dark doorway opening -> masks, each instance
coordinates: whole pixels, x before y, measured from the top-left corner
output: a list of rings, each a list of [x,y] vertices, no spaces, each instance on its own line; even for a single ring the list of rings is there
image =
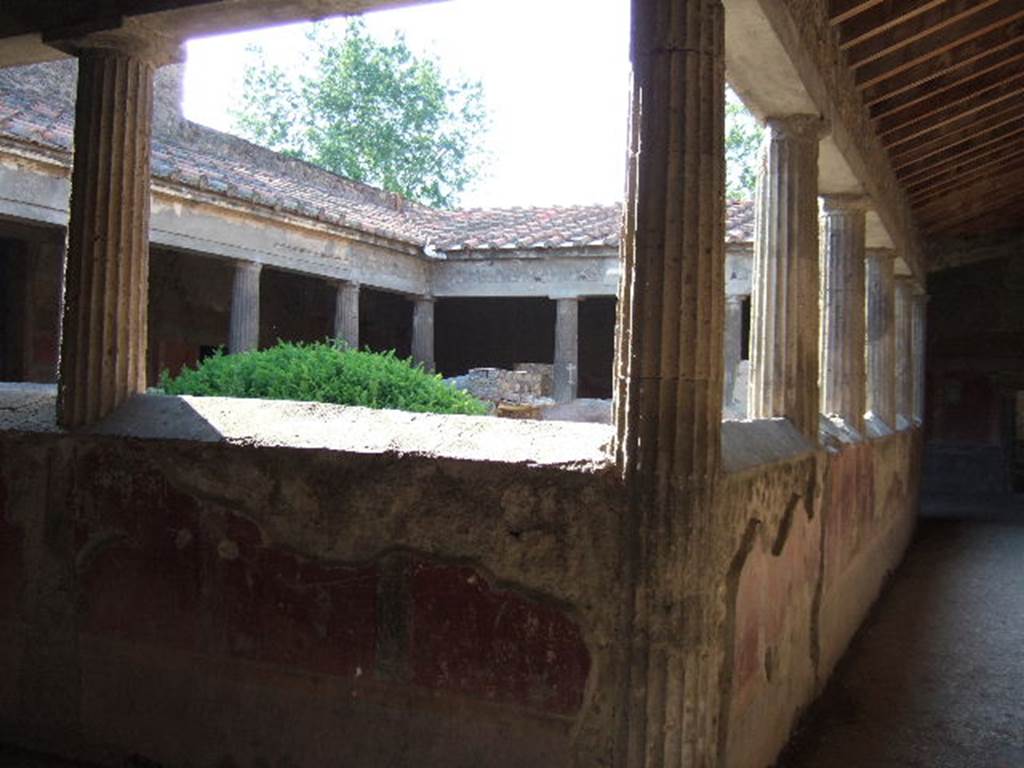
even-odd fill
[[[614,352],[614,341],[616,314],[616,299],[612,297],[595,297],[582,300],[579,307],[578,360],[579,365],[578,396],[582,398],[610,399],[612,395]]]
[[[474,367],[491,367],[511,369],[518,363],[553,363],[554,354],[555,302],[544,298],[469,298],[438,300],[435,312],[435,349],[437,370],[445,376],[460,375]]]
[[[397,357],[406,358],[411,357],[413,304],[409,299],[397,294],[377,290],[363,286],[360,291],[359,326],[360,348],[379,352],[394,350]]]
[[[291,342],[307,342],[322,341],[330,336],[333,330],[335,288],[324,279],[290,272],[264,268],[261,273],[260,298],[260,348],[272,347],[280,340]]]

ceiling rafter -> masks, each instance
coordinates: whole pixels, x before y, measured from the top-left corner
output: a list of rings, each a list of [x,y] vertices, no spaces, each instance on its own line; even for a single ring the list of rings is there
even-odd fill
[[[1024,21],[1002,27],[946,52],[945,54],[904,70],[873,84],[859,84],[858,88],[862,91],[865,105],[870,107],[880,102],[926,84],[958,69],[969,66],[983,59],[990,59],[1005,49],[1018,45],[1024,32]]]
[[[883,37],[867,41],[847,51],[849,64],[855,69],[894,53],[914,43],[938,34],[946,28],[965,21],[987,9],[1000,6],[1007,0],[955,0],[906,21]]]
[[[875,105],[871,110],[873,119],[879,119],[893,114],[930,99],[935,99],[941,95],[963,87],[968,83],[988,75],[993,76],[987,79],[999,79],[992,74],[1004,69],[1024,60],[1024,40],[1020,45],[1011,50],[1009,55],[1003,56],[969,71],[961,73],[957,79],[950,79],[944,82],[932,82],[927,89],[921,89],[902,98],[895,97]]]
[[[947,189],[947,183],[950,189],[954,189],[962,184],[967,180],[991,174],[991,169],[1002,164],[1005,169],[1007,162],[1024,156],[1024,147],[1015,151],[966,168],[955,167],[942,172],[937,176],[922,180],[906,186],[907,191],[912,203],[916,203],[929,190]]]
[[[1024,105],[1014,105],[1011,109],[992,118],[974,121],[971,125],[943,135],[929,141],[906,147],[900,151],[891,153],[891,164],[895,171],[915,162],[938,154],[963,142],[983,137],[1004,126],[1024,123]]]
[[[872,8],[881,4],[885,0],[833,0],[830,22],[834,27]]]
[[[1024,9],[1017,2],[1007,2],[987,10],[984,14],[961,23],[947,31],[946,39],[941,41],[922,40],[894,55],[857,67],[855,77],[859,88],[864,89],[917,66],[948,54],[952,55],[955,50],[987,36],[1024,18]]]
[[[916,16],[926,12],[943,4],[949,0],[918,0],[918,4],[914,6],[907,6],[901,13],[895,13],[890,4],[876,8],[872,11],[859,15],[840,27],[840,49],[846,50],[892,29]]]
[[[966,147],[952,151],[947,155],[938,159],[932,158],[925,160],[904,168],[897,176],[901,182],[908,183],[922,174],[929,173],[936,173],[952,164],[957,164],[983,158],[995,152],[1005,151],[1008,146],[1006,142],[1010,139],[1014,139],[1024,134],[1024,123],[1011,126],[1004,132],[978,143],[973,143]]]
[[[976,125],[978,121],[1002,117],[1020,108],[1020,102],[1012,99],[1012,95],[990,103],[983,103],[976,109],[969,109],[950,118],[939,121],[935,123],[896,131],[883,142],[890,153],[894,153],[897,148],[911,141],[936,132],[952,130],[954,124],[971,120],[970,126]]]

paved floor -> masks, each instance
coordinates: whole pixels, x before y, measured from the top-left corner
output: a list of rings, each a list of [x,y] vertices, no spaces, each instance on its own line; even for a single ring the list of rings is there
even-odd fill
[[[821,700],[813,707],[779,764],[783,768],[1024,768],[1024,507],[1013,517],[1001,510],[996,522],[923,519],[915,543],[871,617],[854,642]]]

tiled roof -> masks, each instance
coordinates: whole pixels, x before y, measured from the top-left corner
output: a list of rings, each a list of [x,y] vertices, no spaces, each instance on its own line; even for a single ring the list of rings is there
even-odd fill
[[[166,114],[172,110],[158,97],[158,116],[153,135],[152,168],[154,178],[216,193],[229,198],[311,218],[420,247],[431,246],[441,251],[545,249],[614,246],[618,244],[621,215],[619,205],[530,208],[436,210],[329,172],[209,128]],[[0,70],[0,135],[69,154],[73,138],[75,62],[69,61]],[[750,203],[735,202],[728,205],[727,242],[751,242],[754,212]]]

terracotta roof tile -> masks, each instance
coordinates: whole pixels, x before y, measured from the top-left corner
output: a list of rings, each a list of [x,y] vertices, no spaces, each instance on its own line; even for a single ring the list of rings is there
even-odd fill
[[[155,124],[152,148],[152,176],[270,208],[324,221],[421,247],[429,245],[441,251],[493,250],[502,251],[617,246],[621,219],[620,205],[436,210],[274,152],[239,138],[166,114]],[[0,70],[0,135],[66,153],[71,151],[73,136],[74,61]],[[753,235],[753,208],[749,202],[729,202],[726,242],[750,242]]]

